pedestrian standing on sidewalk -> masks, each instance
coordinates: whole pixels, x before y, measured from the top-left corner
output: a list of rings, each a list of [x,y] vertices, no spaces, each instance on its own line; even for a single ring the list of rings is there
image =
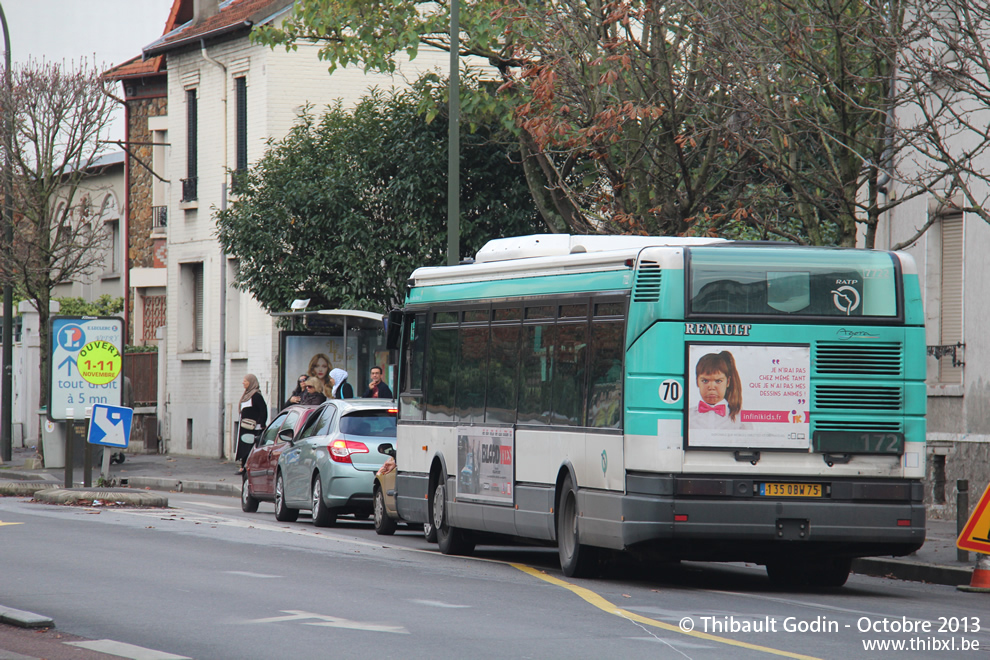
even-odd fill
[[[354,398],[354,393],[351,384],[347,382],[348,372],[340,368],[336,368],[330,371],[330,377],[334,383],[331,399],[350,399]]]
[[[382,379],[382,368],[376,365],[371,368],[370,373],[371,383],[363,398],[393,398],[393,395],[388,385]]]
[[[254,374],[247,374],[243,380],[244,392],[240,400],[239,440],[237,444],[236,459],[240,464],[238,474],[243,474],[246,460],[251,451],[257,437],[266,425],[268,416],[267,405],[260,391],[258,380]]]

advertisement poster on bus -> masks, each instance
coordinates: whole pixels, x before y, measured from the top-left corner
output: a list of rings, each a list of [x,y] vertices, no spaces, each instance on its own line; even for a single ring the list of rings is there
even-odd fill
[[[328,383],[329,373],[333,368],[342,368],[349,373],[348,381],[357,390],[358,337],[348,337],[348,349],[345,360],[344,340],[342,336],[296,335],[286,333],[283,339],[283,367],[284,371],[281,398],[283,402],[288,400],[296,386],[298,377],[304,374],[316,377]]]
[[[514,435],[511,427],[493,427],[459,426],[457,430],[458,445],[456,485],[456,494],[458,498],[510,505],[514,502],[513,488],[514,478]]]
[[[689,348],[688,374],[686,379],[688,394],[688,446],[698,448],[807,449],[810,445],[809,394],[810,346],[727,344],[691,344]]]

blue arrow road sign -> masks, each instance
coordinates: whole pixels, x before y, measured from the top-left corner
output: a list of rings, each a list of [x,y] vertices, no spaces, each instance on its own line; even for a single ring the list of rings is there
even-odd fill
[[[118,447],[127,447],[130,433],[133,414],[132,408],[99,404],[94,404],[92,408],[91,419],[87,441],[91,444]]]

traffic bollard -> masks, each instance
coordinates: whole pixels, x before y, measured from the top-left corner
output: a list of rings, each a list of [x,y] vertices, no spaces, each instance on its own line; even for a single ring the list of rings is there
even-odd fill
[[[961,534],[968,520],[969,514],[968,480],[957,480],[956,484],[957,492],[957,499],[956,503],[957,515],[957,537]],[[957,548],[957,560],[961,562],[969,562],[969,553],[968,551]]]

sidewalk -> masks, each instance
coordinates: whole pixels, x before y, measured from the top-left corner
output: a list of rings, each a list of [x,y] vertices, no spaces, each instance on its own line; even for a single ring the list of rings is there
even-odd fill
[[[127,454],[124,464],[110,466],[111,475],[130,488],[161,491],[236,496],[240,495],[241,479],[236,473],[237,465],[234,461],[177,455]],[[955,544],[957,535],[955,521],[929,520],[927,524],[926,542],[917,552],[905,557],[875,557],[858,559],[853,562],[853,571],[862,574],[947,585],[969,584],[977,557],[976,553],[970,553],[968,562],[958,562]],[[18,481],[43,481],[57,487],[64,483],[64,469],[32,469],[31,462],[35,455],[34,449],[14,449],[11,463],[0,465],[0,487],[5,482]],[[74,482],[81,485],[83,478],[82,466],[74,469]],[[93,484],[99,478],[99,467],[93,467]]]

